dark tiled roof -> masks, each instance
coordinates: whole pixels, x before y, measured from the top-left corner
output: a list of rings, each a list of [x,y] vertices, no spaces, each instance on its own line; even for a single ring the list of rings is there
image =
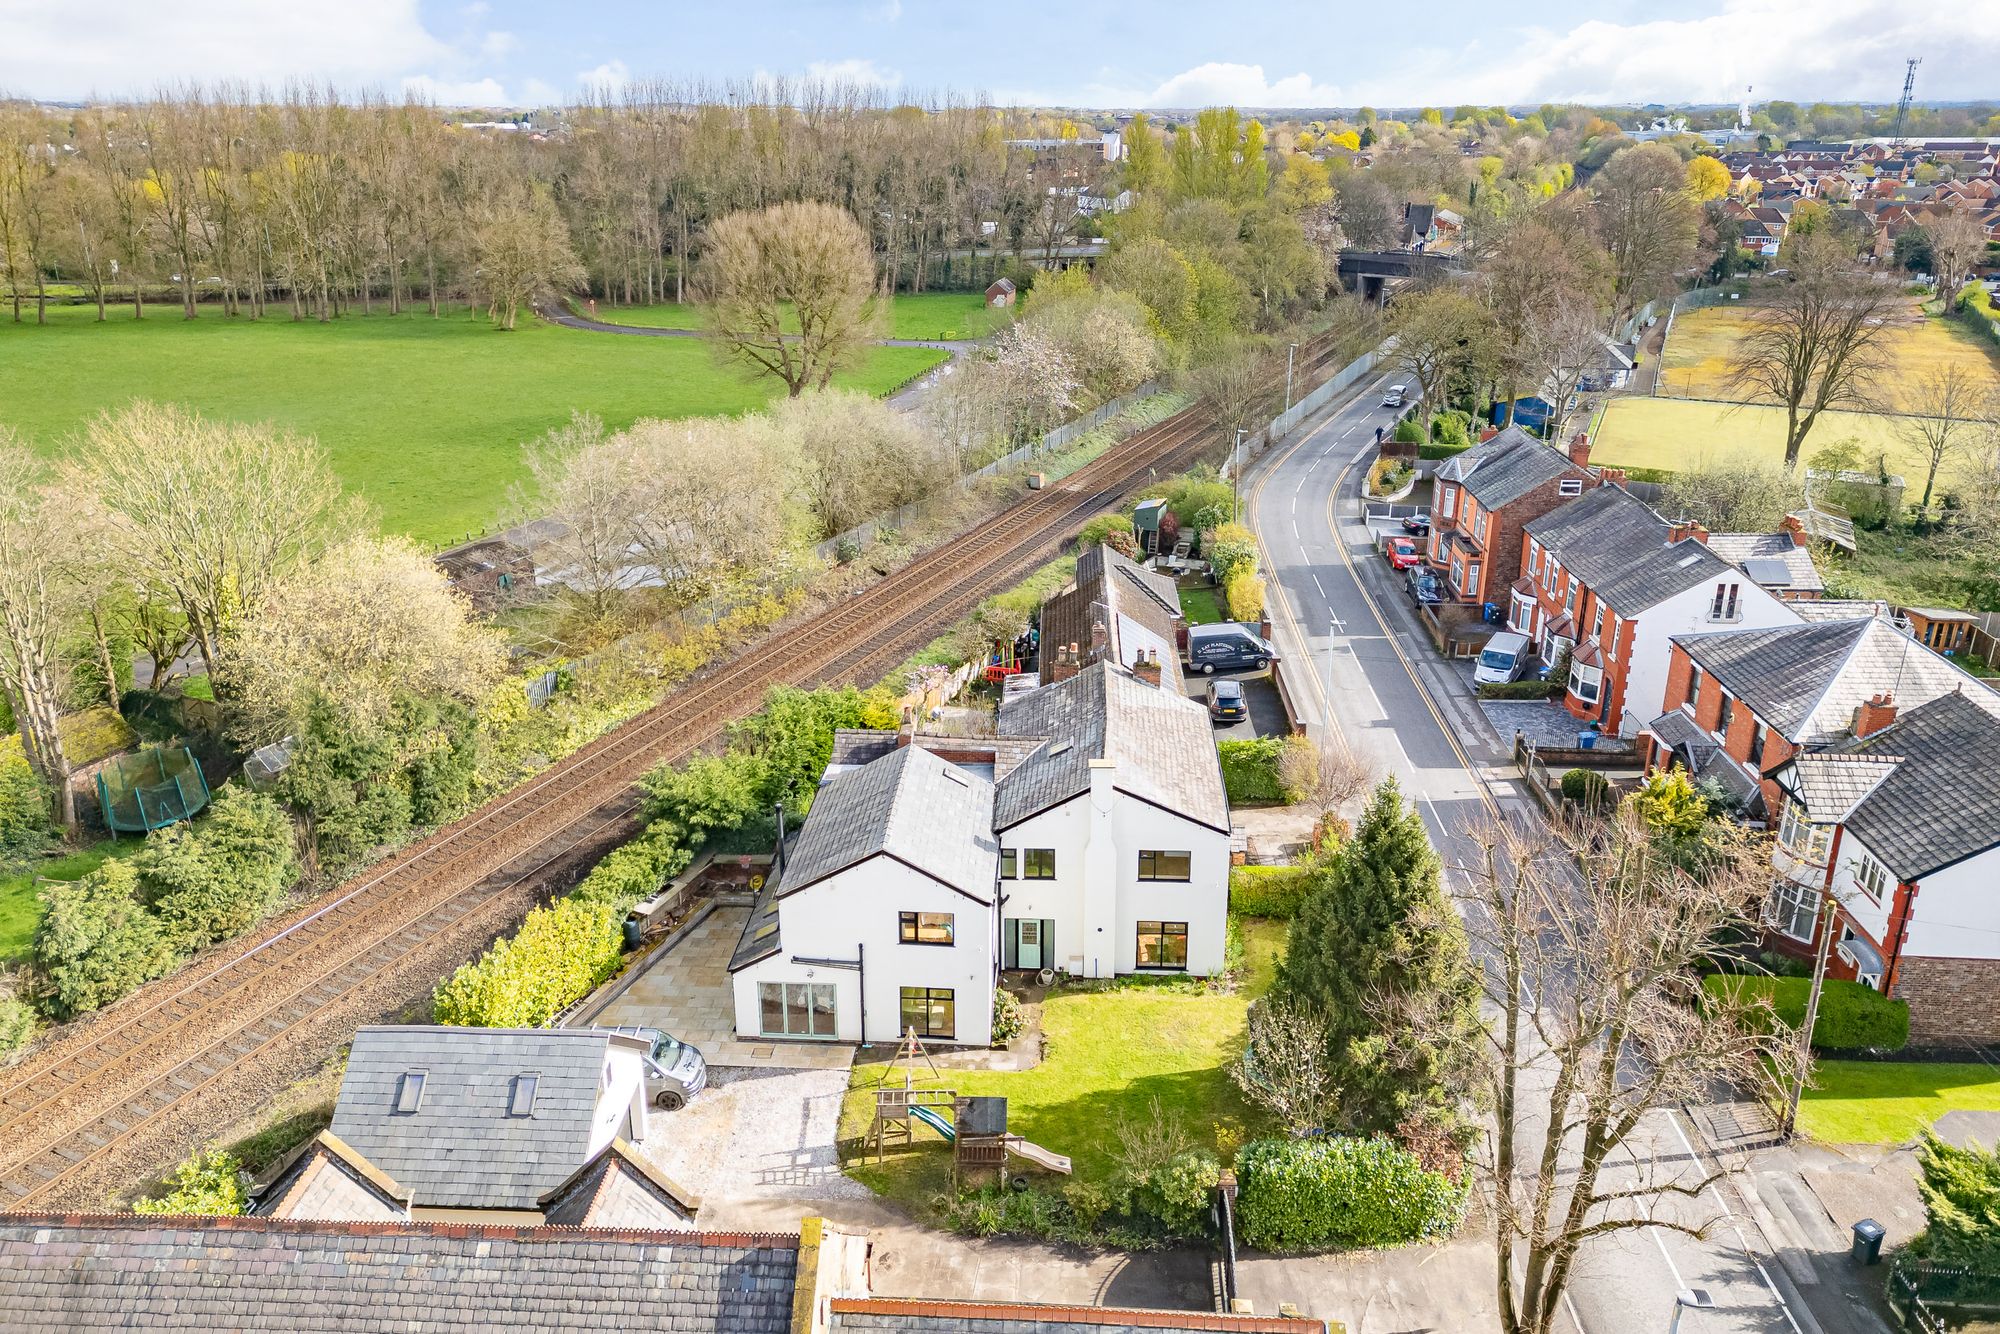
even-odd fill
[[[0,1215],[0,1325],[23,1334],[66,1334],[115,1329],[181,1330],[368,1331],[420,1328],[427,1334],[478,1334],[521,1327],[547,1331],[665,1330],[747,1334],[788,1334],[797,1265],[796,1239],[769,1236],[402,1223],[340,1224],[267,1219],[95,1218]]]
[[[768,878],[757,894],[743,932],[734,948],[728,967],[732,973],[779,952],[782,948],[780,919],[777,904],[777,879],[775,875]]]
[[[407,1190],[415,1207],[535,1209],[540,1196],[584,1164],[611,1034],[590,1030],[524,1030],[418,1026],[361,1028],[356,1035],[331,1126],[334,1135]],[[512,1081],[520,1073],[538,1076],[531,1116],[508,1116]],[[394,1111],[401,1076],[410,1071],[426,1072],[420,1103],[413,1113]]]
[[[1677,636],[1673,639],[1726,690],[1793,742],[1827,741],[1849,728],[1854,709],[1875,694],[1889,694],[1906,709],[1961,689],[1984,710],[2000,717],[2000,695],[1879,618],[1866,617],[1847,621],[1813,622],[1792,626]]]
[[[1632,617],[1662,601],[1730,572],[1731,565],[1700,542],[1689,538],[1669,546],[1670,525],[1653,510],[1618,486],[1597,486],[1583,496],[1527,523],[1524,529],[1557,558],[1566,573],[1573,573],[1622,616]]]
[[[1048,739],[995,788],[994,827],[1002,830],[1090,789],[1090,760],[1109,759],[1115,763],[1115,788],[1210,827],[1227,832],[1230,820],[1211,724],[1205,708],[1169,686],[1147,684],[1118,669],[1099,662],[1063,682],[1032,690],[1003,705],[997,722],[1002,735]]]
[[[1900,759],[1850,813],[1845,824],[1901,881],[1913,881],[2000,843],[2000,719],[1965,695],[1953,692],[1907,710],[1889,728],[1843,748],[1844,755]]]
[[[992,835],[993,784],[918,746],[908,746],[840,775],[818,791],[794,850],[787,855],[777,892],[783,898],[878,853],[886,853],[930,875],[982,904],[992,903],[997,875],[997,844]]]
[[[1107,654],[1128,667],[1140,649],[1152,649],[1161,659],[1164,681],[1177,690],[1183,690],[1177,640],[1180,617],[1177,588],[1170,578],[1145,569],[1102,543],[1079,556],[1073,586],[1047,599],[1040,613],[1041,651],[1044,663],[1052,662],[1056,647],[1074,643],[1088,655],[1093,623],[1102,620],[1107,629]]]
[[[1567,475],[1582,476],[1565,454],[1529,435],[1517,426],[1510,426],[1489,439],[1476,444],[1447,460],[1436,476],[1443,481],[1457,481],[1487,509],[1498,509],[1538,488]]]

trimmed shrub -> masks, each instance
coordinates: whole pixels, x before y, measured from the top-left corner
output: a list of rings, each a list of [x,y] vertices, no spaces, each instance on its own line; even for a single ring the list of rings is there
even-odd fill
[[[1024,1030],[1026,1022],[1024,1009],[1019,999],[1003,988],[995,988],[992,1021],[992,1043],[996,1046],[1001,1046],[1011,1041]]]
[[[1240,1216],[1245,1244],[1265,1251],[1294,1251],[1341,1247],[1389,1246],[1450,1235],[1463,1219],[1468,1192],[1443,1174],[1425,1169],[1416,1156],[1386,1138],[1362,1139],[1331,1137],[1312,1140],[1258,1140],[1245,1145],[1237,1160]]]
[[[1246,527],[1238,523],[1224,523],[1205,533],[1202,544],[1202,553],[1209,562],[1216,584],[1226,587],[1239,571],[1256,572],[1257,550],[1254,538]]]
[[[167,1181],[169,1188],[165,1194],[135,1202],[133,1213],[148,1215],[190,1216],[239,1216],[245,1212],[247,1200],[243,1187],[240,1161],[226,1150],[212,1146],[196,1151],[178,1165]]]
[[[62,1021],[112,1002],[170,969],[176,958],[156,919],[138,899],[138,870],[128,861],[109,861],[75,882],[57,882],[41,892],[46,908],[35,937],[35,955],[49,979],[48,1010],[53,1017]]]
[[[1500,683],[1496,682],[1479,684],[1476,696],[1481,699],[1498,700],[1540,700],[1553,699],[1563,692],[1564,686],[1562,681],[1552,678],[1548,680],[1524,680]]]
[[[15,754],[0,754],[0,852],[34,846],[44,840],[49,833],[50,795],[48,788],[36,777],[23,755]]]
[[[1608,780],[1595,770],[1573,768],[1562,775],[1560,782],[1561,793],[1564,798],[1590,811],[1601,811],[1608,803],[1610,788]]]
[[[1086,551],[1102,543],[1112,540],[1114,535],[1122,534],[1129,540],[1133,524],[1127,515],[1120,513],[1107,513],[1096,517],[1086,522],[1078,532],[1077,543],[1079,551]]]
[[[1284,804],[1288,799],[1279,768],[1283,747],[1281,737],[1261,737],[1247,740],[1225,740],[1218,743],[1218,753],[1228,799],[1236,804]]]
[[[1229,909],[1231,913],[1247,916],[1289,920],[1294,917],[1309,887],[1306,871],[1297,865],[1265,866],[1233,866],[1230,872]]]
[[[1220,1180],[1221,1164],[1213,1155],[1201,1150],[1191,1150],[1150,1171],[1132,1185],[1132,1206],[1134,1211],[1154,1218],[1170,1232],[1181,1235],[1200,1235],[1207,1230],[1208,1214],[1213,1193]]]
[[[570,894],[571,899],[614,907],[621,918],[633,905],[657,892],[669,879],[683,871],[693,859],[693,849],[688,846],[678,827],[665,820],[651,825],[636,838],[606,854]]]
[[[1813,1047],[1827,1050],[1900,1049],[1908,1042],[1909,1018],[1907,1001],[1890,999],[1859,983],[1830,978],[1825,981],[1812,1038]],[[1775,1018],[1795,1028],[1803,1025],[1811,985],[1809,977],[1768,977],[1714,973],[1702,980],[1705,1003],[1732,1001],[1746,1005],[1768,997]]]
[[[435,990],[432,1017],[437,1024],[482,1027],[529,1028],[545,1026],[615,972],[622,954],[622,910],[594,901],[567,899],[531,912],[513,937],[498,941],[479,959],[463,966]]]
[[[1396,425],[1391,437],[1395,442],[1421,444],[1423,440],[1422,426],[1413,418],[1405,418]]]
[[[1239,567],[1227,580],[1223,590],[1229,616],[1232,620],[1254,624],[1260,620],[1264,612],[1266,591],[1265,581],[1250,567]]]

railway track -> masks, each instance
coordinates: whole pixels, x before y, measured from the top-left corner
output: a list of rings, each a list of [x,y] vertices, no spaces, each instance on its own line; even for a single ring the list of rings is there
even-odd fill
[[[635,806],[631,785],[648,769],[698,751],[775,687],[876,680],[936,631],[1049,557],[1077,524],[1150,477],[1180,471],[1218,443],[1207,408],[1198,404],[1130,437],[1095,462],[801,624],[778,629],[740,656],[699,674],[659,705],[338,890],[104,1011],[10,1073],[0,1091],[0,1206],[23,1209],[84,1200],[119,1168],[155,1168],[227,1120],[218,1111],[278,1053],[304,1044],[326,1055],[381,1006],[366,985],[387,975],[439,975],[523,910],[549,869],[587,842],[629,823]],[[1335,355],[1329,339],[1307,343],[1299,382],[1308,385]]]

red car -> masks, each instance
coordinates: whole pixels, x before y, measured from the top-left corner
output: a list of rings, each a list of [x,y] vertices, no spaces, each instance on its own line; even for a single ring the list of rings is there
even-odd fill
[[[1422,561],[1421,552],[1416,542],[1408,538],[1391,538],[1386,545],[1387,560],[1395,570],[1406,570],[1416,566]]]

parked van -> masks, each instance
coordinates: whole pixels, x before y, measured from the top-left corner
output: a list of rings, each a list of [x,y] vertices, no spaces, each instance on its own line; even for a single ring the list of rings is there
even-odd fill
[[[1512,632],[1503,632],[1492,637],[1480,655],[1473,677],[1475,684],[1501,684],[1518,680],[1525,672],[1532,654],[1531,642],[1526,635]]]
[[[1407,392],[1407,386],[1400,384],[1389,386],[1385,392],[1381,402],[1384,407],[1400,407],[1404,405]]]
[[[1270,643],[1240,623],[1223,623],[1189,627],[1186,658],[1190,667],[1207,675],[1220,671],[1262,670],[1278,657]]]

